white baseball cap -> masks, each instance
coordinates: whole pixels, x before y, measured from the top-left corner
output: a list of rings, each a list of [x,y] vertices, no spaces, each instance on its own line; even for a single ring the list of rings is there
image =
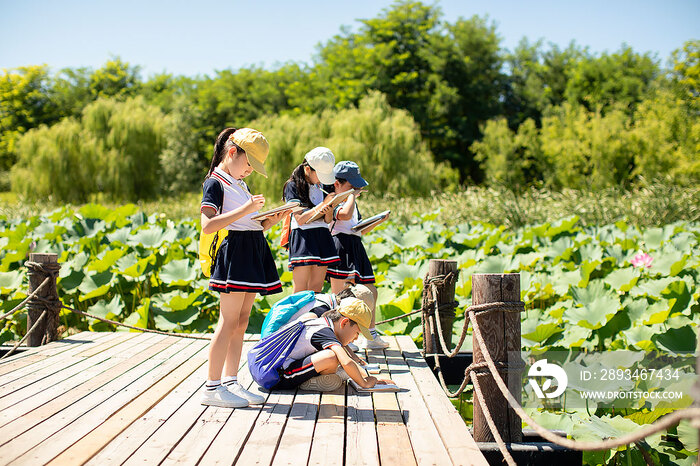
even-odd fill
[[[330,185],[335,182],[335,178],[333,170],[335,165],[335,159],[334,155],[330,149],[325,147],[316,147],[310,151],[305,155],[305,159],[308,163],[310,167],[315,170],[321,184]]]

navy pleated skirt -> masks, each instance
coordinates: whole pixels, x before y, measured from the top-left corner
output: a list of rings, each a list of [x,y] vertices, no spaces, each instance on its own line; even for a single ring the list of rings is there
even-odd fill
[[[372,266],[360,237],[356,235],[338,233],[333,239],[340,261],[327,269],[327,278],[332,278],[348,280],[354,280],[355,283],[374,283],[375,279]]]
[[[332,238],[328,229],[324,227],[301,229],[292,229],[290,233],[289,242],[289,271],[295,268],[293,267],[314,265],[315,266],[330,266],[338,262],[339,258]]]
[[[209,284],[209,290],[229,293],[234,292],[249,292],[264,295],[282,292],[282,286],[273,257],[266,239],[262,231],[228,231],[217,252]]]

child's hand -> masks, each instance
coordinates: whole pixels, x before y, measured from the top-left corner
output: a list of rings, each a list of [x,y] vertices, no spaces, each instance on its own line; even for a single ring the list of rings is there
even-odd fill
[[[371,388],[375,386],[377,384],[378,380],[376,377],[372,376],[368,376],[368,377],[364,379],[364,383],[363,388]]]
[[[263,207],[265,203],[265,199],[263,195],[253,195],[243,206],[246,213],[250,213],[255,212],[259,210]]]
[[[377,384],[394,384],[395,386],[395,382],[390,379],[377,379]]]
[[[283,211],[272,215],[268,217],[270,223],[274,225],[275,224],[279,222],[288,212],[287,211]]]

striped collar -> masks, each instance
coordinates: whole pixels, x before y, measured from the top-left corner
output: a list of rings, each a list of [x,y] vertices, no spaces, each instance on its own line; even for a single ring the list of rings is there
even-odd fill
[[[251,196],[247,184],[243,180],[239,180],[234,178],[230,175],[218,167],[217,166],[211,176],[215,178],[221,182],[226,186],[237,188],[246,196],[249,197]]]
[[[212,173],[211,177],[214,177],[227,186],[231,186],[236,180],[224,171],[217,166]]]

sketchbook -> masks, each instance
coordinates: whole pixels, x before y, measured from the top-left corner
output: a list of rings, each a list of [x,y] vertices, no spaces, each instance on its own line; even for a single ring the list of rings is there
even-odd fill
[[[283,205],[269,210],[264,212],[261,212],[250,217],[253,220],[263,219],[271,216],[279,212],[286,211],[290,211],[294,212],[302,210],[298,201],[290,201]]]
[[[351,193],[356,195],[362,191],[361,189],[352,189],[339,193],[334,193],[334,196],[330,200],[326,200],[322,203],[317,206],[320,210],[320,206],[324,206],[329,204],[333,207],[335,207],[345,200]],[[307,220],[307,223],[317,220],[323,217],[325,215],[320,213]]]
[[[385,211],[381,213],[363,220],[353,227],[351,229],[352,231],[357,232],[361,232],[372,226],[373,226],[385,220],[390,214],[390,210]]]
[[[397,385],[393,384],[385,384],[377,383],[374,387],[370,388],[363,388],[358,385],[353,379],[349,379],[348,382],[357,392],[397,392],[401,390]]]

